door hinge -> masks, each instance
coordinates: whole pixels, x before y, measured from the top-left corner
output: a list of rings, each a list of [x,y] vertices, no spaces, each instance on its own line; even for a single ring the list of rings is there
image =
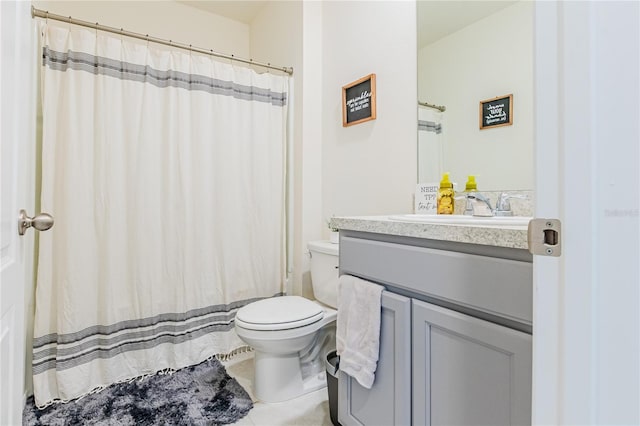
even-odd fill
[[[557,257],[561,255],[561,221],[557,219],[533,218],[529,223],[528,228],[528,248],[531,253],[535,255],[552,256]]]

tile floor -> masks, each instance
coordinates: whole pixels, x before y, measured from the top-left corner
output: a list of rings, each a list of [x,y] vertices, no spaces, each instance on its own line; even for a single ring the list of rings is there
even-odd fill
[[[263,403],[256,400],[252,392],[253,362],[253,352],[236,356],[232,359],[223,363],[229,375],[237,380],[251,396],[254,403],[254,408],[234,425],[245,426],[332,426],[329,413],[328,394],[326,388],[307,394],[293,400],[280,403]]]

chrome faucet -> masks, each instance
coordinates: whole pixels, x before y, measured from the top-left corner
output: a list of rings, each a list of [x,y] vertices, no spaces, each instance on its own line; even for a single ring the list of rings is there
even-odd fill
[[[466,215],[481,216],[487,217],[488,216],[494,216],[494,210],[491,205],[490,200],[478,192],[472,192],[467,194],[466,195],[466,206],[464,214]]]
[[[513,216],[513,212],[510,205],[510,199],[528,199],[528,196],[524,195],[514,194],[509,194],[502,192],[499,196],[496,203],[495,216]]]

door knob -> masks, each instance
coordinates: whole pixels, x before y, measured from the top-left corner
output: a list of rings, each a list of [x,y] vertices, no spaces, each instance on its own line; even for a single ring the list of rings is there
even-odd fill
[[[31,218],[27,216],[26,212],[23,208],[20,212],[19,217],[18,231],[21,236],[25,233],[26,229],[32,227],[40,231],[45,231],[49,229],[53,226],[54,222],[54,218],[50,214],[46,213],[41,213]]]

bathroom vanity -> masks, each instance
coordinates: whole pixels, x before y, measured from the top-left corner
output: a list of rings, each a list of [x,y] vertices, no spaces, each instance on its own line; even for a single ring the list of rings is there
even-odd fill
[[[380,354],[373,389],[362,388],[355,380],[341,372],[339,379],[339,420],[342,425],[523,425],[531,423],[532,275],[532,257],[526,249],[526,229],[515,228],[455,226],[393,222],[385,217],[335,218],[334,223],[340,230],[340,274],[349,274],[383,285]]]

